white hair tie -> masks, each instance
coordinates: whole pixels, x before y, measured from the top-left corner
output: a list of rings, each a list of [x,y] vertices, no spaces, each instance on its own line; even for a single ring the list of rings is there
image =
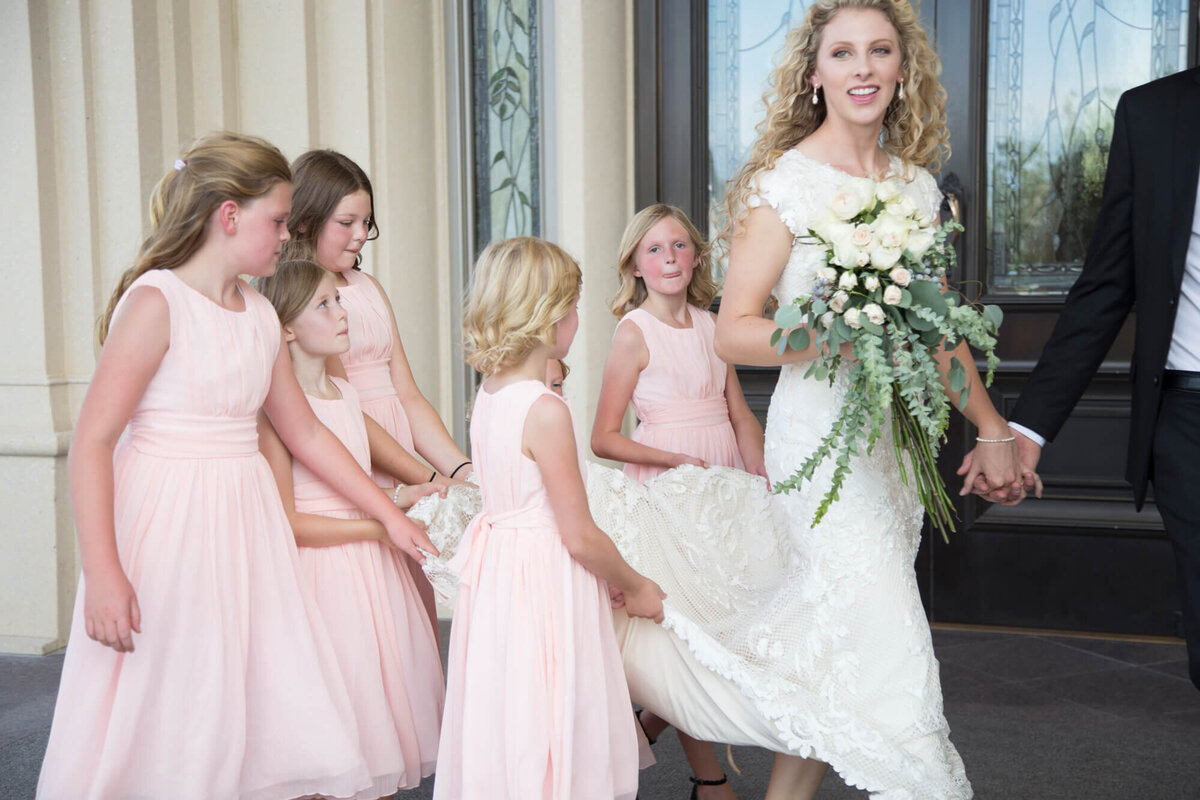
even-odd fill
[[[180,171],[184,169],[187,163],[180,159],[176,159],[174,163],[174,168],[176,171]]]

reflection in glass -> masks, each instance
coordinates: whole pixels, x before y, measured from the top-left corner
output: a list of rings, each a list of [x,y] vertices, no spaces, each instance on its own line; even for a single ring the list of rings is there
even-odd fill
[[[540,231],[540,196],[538,106],[537,0],[471,0],[473,50],[472,83],[475,147],[475,209],[476,213],[475,248],[478,253],[490,240],[520,235],[538,235]]]
[[[989,23],[987,150],[987,246],[991,290],[1003,293],[1050,295],[1065,293],[1079,273],[1099,207],[1116,103],[1122,91],[1186,67],[1188,0],[991,0]]]
[[[708,175],[709,201],[709,237],[716,236],[717,215],[724,200],[725,184],[745,160],[756,137],[755,128],[765,115],[766,109],[762,100],[770,74],[789,30],[801,23],[810,2],[806,0],[708,0],[709,123],[710,170]],[[723,272],[723,265],[717,265],[718,273]]]

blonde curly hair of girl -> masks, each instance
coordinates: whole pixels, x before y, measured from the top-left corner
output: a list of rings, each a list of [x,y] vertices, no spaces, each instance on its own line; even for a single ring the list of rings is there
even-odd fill
[[[901,159],[906,167],[921,166],[935,173],[950,153],[945,109],[946,91],[938,79],[942,65],[919,21],[919,2],[906,0],[816,0],[808,10],[803,24],[788,33],[780,61],[772,75],[764,99],[768,112],[758,127],[758,137],[745,164],[728,183],[720,238],[726,245],[740,219],[748,210],[746,200],[753,193],[757,176],[773,167],[779,157],[817,130],[826,117],[826,102],[812,103],[812,78],[823,31],[837,13],[846,8],[878,11],[886,16],[898,34],[906,99],[894,96],[884,116],[882,142],[884,149]]]
[[[669,217],[675,219],[684,229],[693,244],[698,260],[687,288],[687,302],[702,309],[707,309],[718,292],[718,286],[712,275],[711,248],[686,214],[679,208],[664,204],[656,204],[643,209],[634,216],[625,229],[619,248],[618,263],[620,287],[610,302],[611,313],[619,317],[642,305],[648,295],[644,279],[635,275],[637,250],[642,240],[652,228],[662,220]]]
[[[468,362],[481,373],[488,374],[517,365],[539,345],[553,345],[555,341],[555,325],[569,313],[579,298],[583,275],[577,262],[560,247],[550,242],[532,237],[516,237],[490,243],[479,256],[473,273],[463,321],[463,343]]]

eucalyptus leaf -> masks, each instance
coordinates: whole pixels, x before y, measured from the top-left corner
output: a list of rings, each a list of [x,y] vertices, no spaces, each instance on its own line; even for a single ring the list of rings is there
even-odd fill
[[[934,323],[927,321],[919,316],[910,308],[906,313],[906,318],[909,324],[915,331],[925,332],[935,329]]]
[[[783,330],[777,328],[772,334],[770,340],[771,346],[776,346],[779,340],[783,333]]]
[[[805,350],[809,347],[811,340],[809,331],[804,327],[794,329],[789,335],[787,344],[790,348],[797,351]]]
[[[803,319],[803,312],[799,307],[790,304],[782,306],[776,311],[774,319],[776,325],[783,329],[788,329],[793,328],[800,324]]]
[[[998,331],[1003,321],[1003,312],[1000,306],[996,305],[984,305],[982,311],[985,321],[989,323],[994,331]]]
[[[881,325],[876,324],[865,318],[865,316],[860,318],[861,324],[863,330],[875,335],[878,336],[883,334],[883,329]]]
[[[912,296],[914,303],[926,306],[940,315],[945,315],[948,307],[946,301],[941,292],[941,286],[939,282],[928,280],[915,280],[909,285],[908,289]]]
[[[966,385],[966,375],[964,367],[957,357],[951,359],[948,375],[949,384],[952,391],[957,392],[962,392]]]

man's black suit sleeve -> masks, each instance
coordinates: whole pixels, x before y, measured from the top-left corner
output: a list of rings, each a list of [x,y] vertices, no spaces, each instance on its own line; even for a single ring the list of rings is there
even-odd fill
[[[1135,301],[1132,226],[1134,187],[1134,156],[1128,121],[1128,99],[1124,94],[1118,103],[1101,207],[1080,276],[1070,291],[1063,310],[1026,387],[1022,392],[1010,419],[1051,440],[1056,436],[1113,343]]]

